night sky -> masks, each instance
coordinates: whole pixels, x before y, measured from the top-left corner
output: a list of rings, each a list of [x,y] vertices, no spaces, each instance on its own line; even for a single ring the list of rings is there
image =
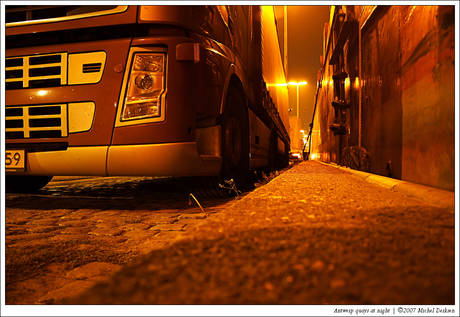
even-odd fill
[[[309,131],[309,124],[311,123],[316,89],[317,73],[320,68],[320,57],[323,53],[323,32],[325,23],[329,22],[330,5],[318,6],[288,6],[288,81],[307,81],[307,86],[299,86],[300,92],[299,100],[301,113],[302,127],[304,130]],[[290,108],[294,109],[290,114],[296,116],[296,86],[291,86],[289,90],[290,98]]]

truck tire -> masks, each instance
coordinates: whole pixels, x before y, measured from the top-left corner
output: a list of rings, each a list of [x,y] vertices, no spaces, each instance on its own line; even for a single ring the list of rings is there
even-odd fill
[[[276,163],[277,145],[278,147],[277,141],[278,139],[276,130],[272,127],[270,134],[269,152],[268,156],[269,162],[268,166],[264,170],[266,174],[270,174],[271,172],[275,171],[276,167]]]
[[[223,161],[221,173],[221,179],[226,180],[233,179],[238,189],[242,188],[244,184],[249,168],[249,127],[247,111],[240,95],[236,90],[230,87],[228,92],[225,111],[222,117],[222,151]]]
[[[284,154],[278,153],[276,155],[276,168],[278,169],[282,169],[288,166],[289,164],[289,152],[290,148],[286,143],[285,145]]]
[[[237,193],[233,190],[226,189],[220,187],[219,184],[230,187],[225,181],[232,180],[238,190],[242,189],[245,183],[249,168],[249,124],[247,112],[242,98],[236,89],[230,86],[227,95],[226,103],[224,112],[219,119],[222,129],[222,165],[219,177],[196,177],[192,179],[192,191],[196,194],[202,197],[217,198],[226,198]]]
[[[26,176],[19,175],[21,176],[5,176],[5,184],[6,190],[10,192],[21,193],[28,193],[37,191],[47,185],[51,180],[54,176],[32,176],[24,175]]]

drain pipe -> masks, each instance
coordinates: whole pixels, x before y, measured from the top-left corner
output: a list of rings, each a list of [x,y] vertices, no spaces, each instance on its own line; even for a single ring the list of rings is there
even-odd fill
[[[361,148],[362,142],[361,143],[362,137],[362,28],[360,25],[358,34],[359,38],[359,62],[358,60],[359,66],[359,116],[359,148]]]
[[[305,160],[309,160],[309,156],[311,152],[311,145],[312,141],[311,139],[313,126],[314,124],[315,113],[316,111],[319,93],[319,89],[321,88],[322,84],[322,74],[319,80],[319,84],[317,86],[317,90],[316,94],[315,103],[313,111],[312,120],[310,124],[310,129],[309,134],[307,139],[309,144],[309,148],[306,157],[303,159]]]

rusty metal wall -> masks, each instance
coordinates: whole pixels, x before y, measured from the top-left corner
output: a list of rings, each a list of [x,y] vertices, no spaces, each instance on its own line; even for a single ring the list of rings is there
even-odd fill
[[[403,129],[402,133],[403,149],[403,155],[402,162],[403,170],[402,179],[452,190],[455,184],[455,104],[455,82],[455,19],[454,6],[419,6],[401,8],[401,49],[402,60],[401,77],[403,112]]]
[[[455,67],[454,63],[455,49],[455,6],[331,6],[331,19],[325,28],[324,63],[321,70],[322,78],[314,124],[312,151],[313,156],[323,161],[347,165],[345,148],[361,146],[368,154],[368,172],[453,191],[455,183]]]
[[[402,150],[402,110],[400,80],[400,43],[399,39],[400,33],[400,7],[387,7],[373,14],[379,15],[362,27],[362,119],[362,145],[368,152],[370,156],[370,172],[381,175],[387,175],[387,164],[392,165],[392,177],[401,178],[402,174],[401,166]]]

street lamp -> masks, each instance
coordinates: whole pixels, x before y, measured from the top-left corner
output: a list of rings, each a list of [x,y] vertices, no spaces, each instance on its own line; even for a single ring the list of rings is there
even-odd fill
[[[294,81],[290,82],[289,81],[289,85],[294,85],[296,86],[297,98],[297,117],[300,118],[300,114],[299,97],[299,85],[306,85],[307,83],[306,81],[296,82],[292,82]]]

